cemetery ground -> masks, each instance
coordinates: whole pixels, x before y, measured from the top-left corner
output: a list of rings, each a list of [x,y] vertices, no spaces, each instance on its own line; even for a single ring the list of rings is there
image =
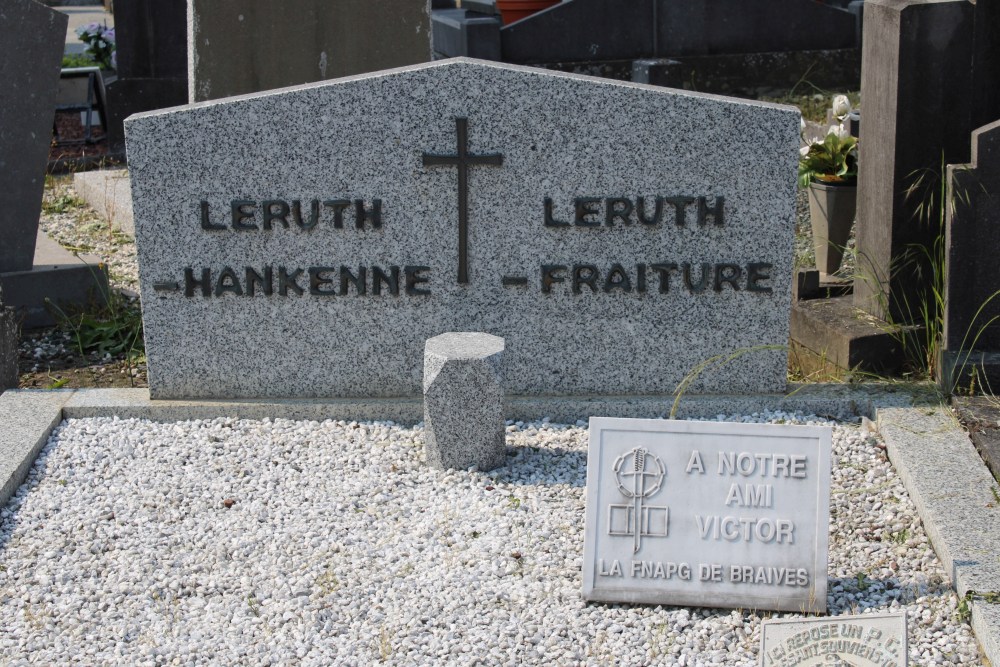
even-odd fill
[[[100,418],[68,420],[56,431],[7,511],[23,517],[7,536],[0,576],[22,595],[7,597],[4,607],[13,612],[5,645],[9,656],[31,655],[58,662],[70,652],[98,662],[128,660],[138,664],[179,664],[207,660],[218,663],[401,664],[442,661],[459,664],[621,664],[756,665],[762,621],[789,615],[747,610],[584,604],[579,598],[587,425],[513,421],[507,425],[508,465],[494,473],[429,471],[422,464],[422,429],[390,423],[223,419],[167,424]],[[781,423],[832,423],[835,428],[831,518],[829,615],[907,611],[911,664],[983,665],[968,619],[971,594],[955,595],[947,568],[934,553],[922,520],[889,457],[884,439],[856,424],[778,412],[724,418]],[[21,343],[21,387],[145,387],[144,359],[122,351],[78,353],[72,327],[27,333]],[[137,284],[134,244],[76,198],[67,178],[49,179],[41,226],[62,244],[104,257],[114,286],[130,294]],[[796,255],[801,266],[809,263],[807,207],[800,196]],[[81,514],[64,514],[56,509],[69,502],[88,508]],[[337,482],[319,472],[335,468],[353,471]],[[298,489],[266,502],[263,490]],[[137,301],[127,296],[118,307],[137,314]],[[287,459],[296,465],[276,474],[273,463]],[[67,637],[57,630],[65,622],[76,628]],[[109,581],[115,589],[110,600],[101,593]],[[215,471],[208,477],[189,474],[199,468]],[[444,509],[427,505],[437,495]]]
[[[506,423],[507,464],[493,472],[431,470],[423,463],[423,425],[311,418],[286,414],[240,418],[190,417],[181,410],[161,422],[84,414],[85,409],[59,424],[0,518],[0,623],[7,631],[0,644],[11,663],[66,663],[72,658],[98,664],[603,664],[756,665],[763,620],[796,615],[735,609],[583,603],[580,596],[587,441],[587,423],[558,424],[544,418]],[[986,660],[969,623],[979,619],[979,643],[997,641],[982,631],[982,613],[991,614],[994,584],[980,576],[968,553],[995,560],[993,545],[963,543],[958,518],[990,516],[1000,501],[992,478],[967,478],[969,462],[951,450],[960,433],[946,408],[931,406],[918,410],[886,410],[877,429],[829,410],[750,410],[718,414],[718,419],[752,422],[829,424],[833,427],[828,614],[907,612],[910,664],[981,665]],[[103,257],[113,286],[127,293],[115,302],[108,327],[69,312],[63,328],[25,334],[20,351],[21,388],[146,387],[145,364],[137,345],[135,245],[77,200],[65,178],[47,183],[41,227],[65,246]],[[799,193],[796,265],[808,266],[811,252],[805,198]],[[50,399],[86,407],[87,395],[51,392]],[[84,332],[96,349],[80,352],[76,338]]]

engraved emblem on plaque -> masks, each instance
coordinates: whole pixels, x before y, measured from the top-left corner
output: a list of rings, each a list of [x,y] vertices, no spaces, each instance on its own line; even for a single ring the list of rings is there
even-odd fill
[[[668,537],[669,507],[649,505],[644,501],[655,495],[661,488],[666,474],[666,468],[661,460],[644,448],[634,448],[616,459],[613,468],[619,492],[632,502],[627,504],[609,504],[608,513],[608,534],[614,536],[629,536],[633,538],[633,553],[638,553],[641,547],[643,537]]]

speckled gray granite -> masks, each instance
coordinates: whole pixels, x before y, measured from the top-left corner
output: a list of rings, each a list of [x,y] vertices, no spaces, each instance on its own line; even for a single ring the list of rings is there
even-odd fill
[[[991,664],[1000,664],[1000,515],[1000,489],[957,419],[947,407],[925,407],[913,409],[883,408],[878,410],[878,429],[886,444],[888,455],[898,472],[919,512],[937,554],[952,577],[954,587],[960,596],[967,596],[973,628]]]
[[[689,390],[696,394],[783,391],[787,353],[783,350],[788,334],[799,113],[792,108],[465,59],[457,59],[134,116],[126,123],[151,392],[154,398],[371,397],[420,396],[423,341],[444,331],[477,330],[506,338],[505,392],[522,395],[657,394],[671,392],[694,365],[750,347],[755,350],[703,372]],[[441,161],[458,150],[459,118],[465,118],[467,139],[467,283],[460,276],[459,169]]]
[[[35,458],[46,442],[49,435],[62,419],[62,406],[72,396],[72,392],[57,392],[22,390],[10,390],[0,394],[0,507],[4,506],[24,480]]]
[[[73,175],[73,187],[78,196],[109,222],[112,228],[134,236],[134,225],[129,177],[127,169],[109,169],[78,172]]]
[[[504,397],[502,385],[502,371],[504,339],[480,332],[448,332],[427,340],[425,345],[423,389],[424,393],[425,452],[427,464],[432,467],[466,469],[474,466],[482,471],[491,470],[506,463],[504,411]]]

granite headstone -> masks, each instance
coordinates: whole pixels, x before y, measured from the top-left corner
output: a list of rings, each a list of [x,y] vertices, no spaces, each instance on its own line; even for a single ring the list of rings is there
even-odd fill
[[[969,135],[974,129],[1000,117],[1000,96],[996,92],[995,77],[1000,68],[1000,37],[997,32],[997,1],[972,3],[961,0],[869,0],[865,2],[861,92],[865,121],[861,124],[857,222],[858,267],[854,287],[855,305],[877,316],[902,324],[919,320],[919,303],[931,299],[929,256],[916,248],[933,248],[942,218],[940,188],[944,165],[969,162]]]
[[[509,395],[668,395],[697,363],[732,358],[703,372],[689,389],[693,393],[775,392],[785,387],[799,113],[793,108],[464,59],[457,59],[135,116],[126,122],[151,395],[155,397],[420,397],[424,340],[447,331],[483,331],[505,338],[505,389]]]
[[[247,0],[237,3],[212,0],[187,0],[188,24],[188,75],[190,100],[194,102],[266,90],[429,61],[431,57],[428,1],[424,0],[337,0],[289,0],[279,3],[272,0]]]
[[[5,180],[0,191],[0,273],[32,270],[55,105],[55,97],[60,75],[60,66],[68,17],[32,0],[6,0],[0,14],[0,76],[4,89],[0,113],[0,172]]]
[[[832,433],[829,427],[603,418],[591,418],[587,471],[587,498],[583,568],[583,598],[594,601],[770,609],[817,613],[826,610],[831,449]]]

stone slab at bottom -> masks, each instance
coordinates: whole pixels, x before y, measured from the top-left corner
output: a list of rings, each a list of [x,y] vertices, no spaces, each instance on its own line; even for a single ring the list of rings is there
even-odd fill
[[[907,663],[907,618],[905,613],[890,614],[863,614],[801,619],[764,620],[762,627],[761,667],[780,667],[784,665],[807,664],[852,665],[878,665],[882,667],[905,667]]]
[[[84,305],[92,301],[105,299],[108,292],[107,274],[98,257],[86,255],[74,255],[61,246],[39,230],[32,271],[0,273],[0,290],[4,295],[5,305],[16,309],[22,318],[21,327],[27,329],[42,327],[54,324],[55,320],[46,305],[46,298],[57,304]]]

